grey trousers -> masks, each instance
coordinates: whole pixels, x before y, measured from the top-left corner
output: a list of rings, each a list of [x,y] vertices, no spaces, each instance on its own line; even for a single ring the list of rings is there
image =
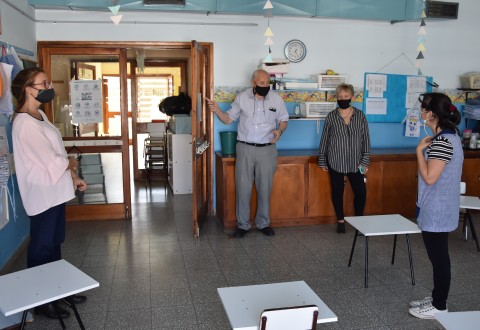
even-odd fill
[[[250,205],[252,189],[254,181],[258,196],[257,209],[255,220],[256,228],[261,229],[270,225],[270,198],[272,190],[273,179],[277,163],[277,152],[275,144],[269,146],[259,147],[252,146],[237,142],[236,149],[236,165],[235,170],[236,192],[236,209],[237,227],[248,231],[251,227],[250,220]]]

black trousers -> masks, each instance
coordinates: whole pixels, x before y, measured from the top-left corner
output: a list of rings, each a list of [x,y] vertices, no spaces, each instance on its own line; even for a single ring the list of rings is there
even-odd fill
[[[27,267],[29,268],[41,265],[61,259],[61,245],[64,241],[65,237],[65,204],[63,203],[34,216],[30,216],[30,241],[27,256]]]
[[[331,184],[332,194],[331,196],[337,219],[338,220],[343,220],[344,218],[343,200],[344,188],[345,184],[344,177],[346,175],[351,185],[354,195],[354,206],[355,216],[363,216],[363,214],[366,202],[366,185],[364,179],[364,175],[358,171],[355,173],[346,173],[346,174],[337,172],[329,168],[329,172]]]
[[[427,232],[423,231],[422,234],[423,239],[427,252],[428,256],[433,268],[433,282],[434,286],[432,291],[433,305],[437,310],[444,310],[448,307],[446,304],[450,287],[451,277],[451,266],[448,248],[448,232]]]

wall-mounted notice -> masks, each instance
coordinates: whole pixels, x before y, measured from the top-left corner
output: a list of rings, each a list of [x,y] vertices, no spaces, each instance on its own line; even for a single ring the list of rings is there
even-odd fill
[[[70,83],[70,93],[72,109],[72,122],[77,124],[98,123],[103,122],[102,103],[102,87],[101,80],[72,80]]]
[[[400,123],[405,121],[409,117],[412,130],[405,133],[409,137],[411,133],[416,134],[418,124],[414,124],[413,118],[410,114],[410,110],[416,107],[419,94],[431,91],[432,77],[420,76],[413,76],[393,74],[365,73],[364,86],[364,100],[363,109],[369,122],[383,122]]]

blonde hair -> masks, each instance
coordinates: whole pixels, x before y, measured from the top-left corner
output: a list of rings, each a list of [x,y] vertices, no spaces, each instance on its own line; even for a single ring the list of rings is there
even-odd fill
[[[336,94],[337,94],[341,91],[345,91],[350,92],[353,97],[354,95],[354,88],[351,84],[341,83],[336,88]]]

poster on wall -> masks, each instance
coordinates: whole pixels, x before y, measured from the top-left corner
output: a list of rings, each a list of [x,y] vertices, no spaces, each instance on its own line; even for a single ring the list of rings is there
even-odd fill
[[[72,123],[78,124],[99,123],[103,122],[102,105],[102,86],[100,80],[72,80],[70,83],[70,94],[72,109]]]

